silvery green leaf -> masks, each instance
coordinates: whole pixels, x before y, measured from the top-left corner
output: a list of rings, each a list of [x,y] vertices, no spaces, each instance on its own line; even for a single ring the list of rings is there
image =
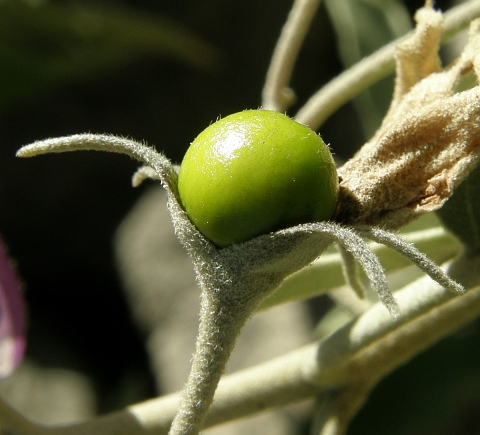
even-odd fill
[[[28,98],[42,90],[81,79],[99,76],[136,59],[143,55],[171,58],[205,70],[213,69],[218,65],[219,55],[213,47],[192,32],[172,20],[159,16],[153,17],[113,3],[108,6],[102,2],[26,2],[15,0],[0,1],[0,51],[2,94],[0,109],[19,97]]]

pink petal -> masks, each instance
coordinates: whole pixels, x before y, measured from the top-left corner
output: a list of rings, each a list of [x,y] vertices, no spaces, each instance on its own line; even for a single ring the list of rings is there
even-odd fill
[[[0,238],[0,379],[9,376],[21,361],[24,355],[26,344],[25,329],[25,305],[19,280],[9,259],[5,248]]]

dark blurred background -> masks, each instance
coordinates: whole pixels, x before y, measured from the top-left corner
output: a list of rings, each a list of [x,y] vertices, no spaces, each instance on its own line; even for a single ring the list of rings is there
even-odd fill
[[[24,282],[29,311],[28,357],[43,365],[56,365],[89,373],[99,392],[98,412],[104,412],[129,402],[117,393],[126,372],[135,373],[141,386],[133,399],[138,400],[154,394],[141,337],[131,320],[113,262],[112,237],[118,225],[145,188],[132,189],[130,179],[138,164],[122,156],[100,153],[78,153],[44,156],[32,159],[16,159],[15,152],[19,147],[39,139],[84,132],[109,133],[146,141],[179,163],[189,144],[199,132],[218,116],[258,106],[265,75],[275,43],[292,3],[288,0],[202,0],[23,1],[5,0],[0,3],[0,233],[8,246]],[[288,111],[291,115],[317,89],[345,68],[337,52],[336,37],[325,8],[321,6],[300,56],[292,83],[299,102]],[[321,130],[324,140],[331,144],[338,160],[346,159],[365,141],[365,133],[354,106],[347,105],[325,123]],[[385,81],[382,95],[378,95],[378,105],[383,111],[390,97],[392,77]],[[422,5],[422,0],[404,2],[410,13]],[[436,1],[438,7],[448,9],[449,1]]]

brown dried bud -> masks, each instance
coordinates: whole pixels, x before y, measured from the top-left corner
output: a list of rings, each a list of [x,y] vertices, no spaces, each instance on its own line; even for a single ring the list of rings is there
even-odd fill
[[[381,126],[372,139],[363,146],[354,157],[339,169],[340,185],[340,209],[336,220],[347,224],[378,225],[392,229],[399,228],[421,214],[439,209],[453,193],[454,189],[476,165],[480,152],[480,89],[478,82],[480,75],[480,19],[471,23],[468,42],[462,54],[450,67],[441,71],[438,53],[442,24],[442,14],[433,10],[428,4],[418,11],[416,17],[417,25],[414,33],[398,45],[396,51],[396,81],[393,101]],[[461,78],[473,71],[478,79],[475,87],[462,91],[456,89]]]

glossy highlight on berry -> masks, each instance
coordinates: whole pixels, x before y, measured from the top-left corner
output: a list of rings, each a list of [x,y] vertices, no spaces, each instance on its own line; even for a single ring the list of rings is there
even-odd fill
[[[303,223],[328,220],[334,215],[338,198],[338,180],[335,164],[330,151],[319,135],[309,128],[278,112],[266,110],[247,110],[223,118],[207,127],[193,142],[184,157],[179,174],[178,186],[181,203],[190,219],[203,235],[220,248],[249,240],[257,236]]]

